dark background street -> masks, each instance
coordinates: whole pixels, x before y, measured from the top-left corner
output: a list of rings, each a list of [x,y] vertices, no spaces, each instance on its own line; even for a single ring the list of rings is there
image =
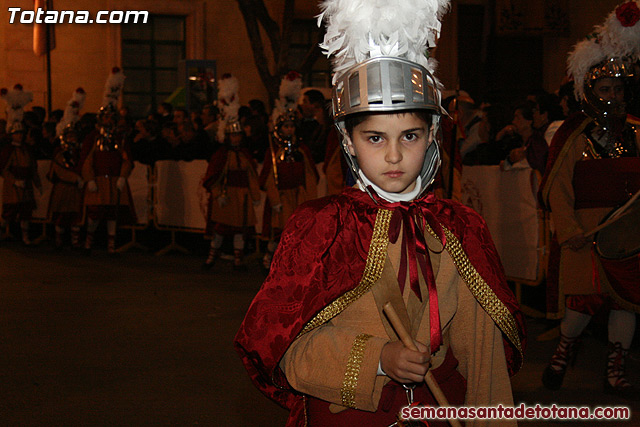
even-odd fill
[[[264,277],[256,259],[251,259],[248,272],[233,272],[230,262],[221,260],[212,271],[204,272],[199,269],[204,254],[171,254],[160,256],[133,250],[113,259],[99,249],[88,257],[69,251],[53,252],[48,242],[36,247],[24,247],[16,241],[0,241],[0,424],[4,426],[104,426],[137,425],[206,426],[284,426],[286,412],[265,398],[253,387],[231,345],[233,337],[252,298]],[[540,375],[555,346],[555,341],[536,341],[537,335],[554,326],[553,322],[529,318],[529,344],[523,369],[513,380],[515,400],[530,405],[625,405],[629,403],[602,394],[606,348],[599,326],[590,328],[574,368],[568,372],[563,390],[551,394],[541,386]],[[640,425],[640,419],[630,421],[596,422],[528,422],[530,426],[578,425],[585,426],[610,425]],[[640,385],[638,350],[634,343],[629,377]],[[640,404],[634,403],[631,409],[640,409]]]

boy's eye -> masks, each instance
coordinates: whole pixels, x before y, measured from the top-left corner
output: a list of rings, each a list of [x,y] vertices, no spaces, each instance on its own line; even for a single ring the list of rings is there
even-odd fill
[[[407,141],[414,141],[418,139],[418,135],[414,133],[409,133],[405,135],[404,138]]]
[[[377,135],[374,135],[369,137],[369,142],[376,144],[380,143],[382,140],[382,138],[381,137]]]

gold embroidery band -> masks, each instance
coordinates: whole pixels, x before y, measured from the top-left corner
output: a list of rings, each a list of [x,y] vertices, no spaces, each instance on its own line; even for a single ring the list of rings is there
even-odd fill
[[[518,329],[515,319],[507,308],[473,266],[469,260],[459,241],[451,231],[444,227],[443,228],[446,238],[446,250],[451,256],[459,273],[475,298],[489,315],[498,327],[518,350],[522,359],[523,353],[519,336]],[[437,237],[432,229],[428,226],[428,231],[435,237]]]
[[[368,334],[359,334],[355,339],[350,352],[346,370],[341,391],[342,405],[350,408],[356,408],[355,395],[360,371],[363,360],[366,343],[372,336]]]
[[[391,210],[380,209],[377,214],[371,241],[364,270],[363,275],[357,287],[347,292],[335,300],[312,318],[304,327],[297,337],[299,337],[322,325],[340,313],[352,303],[369,291],[374,284],[378,281],[382,274],[386,257],[387,247],[389,242],[388,233],[389,226],[392,214]]]

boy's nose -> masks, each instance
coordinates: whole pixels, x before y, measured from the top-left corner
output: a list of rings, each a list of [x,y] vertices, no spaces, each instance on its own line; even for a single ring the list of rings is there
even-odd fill
[[[399,144],[397,144],[391,143],[393,144],[389,144],[386,152],[385,159],[387,162],[395,164],[396,163],[400,162],[402,159],[402,155]]]

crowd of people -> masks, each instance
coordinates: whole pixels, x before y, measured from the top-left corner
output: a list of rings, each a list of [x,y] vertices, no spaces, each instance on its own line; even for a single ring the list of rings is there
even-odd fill
[[[48,220],[54,224],[56,232],[55,246],[60,248],[69,229],[72,247],[90,253],[97,224],[102,220],[107,221],[108,251],[115,254],[116,218],[119,225],[135,222],[135,213],[127,180],[135,162],[152,167],[159,160],[187,161],[206,160],[210,163],[204,181],[210,200],[205,237],[212,240],[212,248],[203,268],[211,268],[220,254],[221,237],[235,227],[235,268],[243,268],[242,255],[246,236],[255,234],[255,219],[241,208],[228,216],[241,224],[222,224],[219,213],[226,206],[245,202],[231,195],[248,181],[254,202],[260,199],[260,190],[268,194],[262,234],[267,243],[264,264],[267,269],[278,238],[288,218],[298,205],[317,196],[318,168],[324,161],[328,138],[332,131],[325,98],[319,90],[309,89],[302,95],[301,75],[291,73],[283,82],[294,82],[295,92],[282,100],[286,108],[270,117],[263,102],[255,99],[242,107],[238,102],[237,78],[225,75],[220,81],[220,99],[192,113],[165,102],[145,118],[133,119],[125,105],[117,107],[118,95],[113,99],[106,98],[98,113],[78,114],[85,94],[78,88],[69,102],[69,111],[55,110],[46,118],[45,110],[37,105],[0,123],[0,168],[4,179],[3,204],[3,228],[20,223],[23,243],[30,245],[29,222],[35,206],[34,191],[41,191],[37,169],[37,160],[51,160],[51,169],[46,176],[54,186],[48,208]],[[341,159],[336,158],[333,188],[336,193],[344,186]],[[233,112],[224,98],[225,82],[233,79],[235,86],[230,97],[236,100]],[[248,168],[252,171],[250,181],[232,171]],[[229,152],[235,153],[236,164],[228,166]],[[114,186],[102,180],[104,176],[115,177]],[[81,225],[86,230],[86,240],[80,241]],[[115,79],[113,83],[116,94],[122,85]],[[16,87],[12,92],[23,95],[23,87]],[[75,115],[70,121],[67,115],[72,109]],[[108,79],[123,73],[120,69]]]

